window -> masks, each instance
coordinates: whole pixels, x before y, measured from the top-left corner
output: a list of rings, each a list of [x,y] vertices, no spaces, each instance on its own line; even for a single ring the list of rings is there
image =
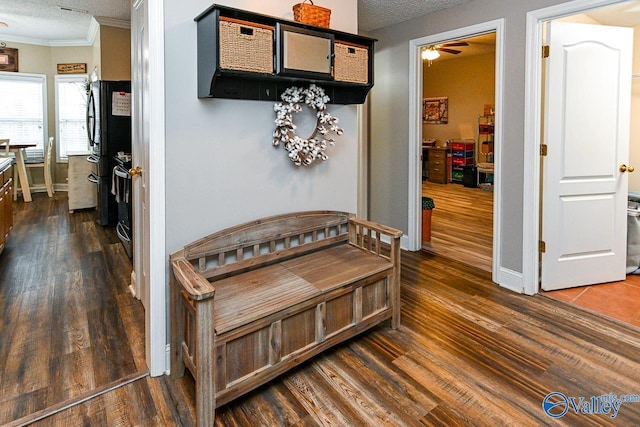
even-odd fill
[[[55,78],[57,150],[57,162],[66,162],[68,159],[67,154],[73,152],[86,152],[88,149],[88,139],[86,126],[87,84],[88,79],[86,75],[56,75]]]
[[[46,111],[46,75],[5,72],[0,72],[0,138],[9,138],[12,142],[29,143],[36,143],[37,147],[27,149],[27,157],[41,157],[43,153],[44,142],[47,138]]]

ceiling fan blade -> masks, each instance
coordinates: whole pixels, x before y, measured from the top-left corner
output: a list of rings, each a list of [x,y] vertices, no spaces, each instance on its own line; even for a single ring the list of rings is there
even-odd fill
[[[462,51],[458,50],[443,48],[439,48],[438,51],[444,52],[452,54],[457,54],[462,53],[460,52]]]
[[[445,47],[464,46],[468,46],[470,45],[466,42],[454,42],[450,43],[446,43],[441,46]]]

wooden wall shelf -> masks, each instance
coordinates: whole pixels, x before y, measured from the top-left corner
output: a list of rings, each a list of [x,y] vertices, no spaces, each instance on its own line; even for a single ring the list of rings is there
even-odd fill
[[[306,87],[310,84],[314,83],[323,88],[333,104],[363,104],[374,82],[373,69],[374,39],[335,30],[307,25],[296,22],[218,5],[213,5],[195,18],[197,25],[198,59],[198,97],[274,101],[280,100],[280,96],[288,87],[295,86]],[[252,27],[259,28],[273,29],[272,52],[256,52],[260,55],[269,55],[269,70],[265,72],[246,71],[234,66],[225,66],[221,62],[221,38],[220,21],[244,24],[250,32]],[[281,72],[284,50],[281,29],[286,28],[310,35],[319,34],[324,35],[331,40],[330,71],[324,74],[299,72],[300,76]],[[363,54],[356,60],[366,61],[362,75],[366,76],[366,83],[346,81],[340,81],[335,77],[344,73],[335,73],[335,45],[355,47],[348,53],[352,53],[357,49],[357,54]],[[336,65],[343,67],[344,61]]]

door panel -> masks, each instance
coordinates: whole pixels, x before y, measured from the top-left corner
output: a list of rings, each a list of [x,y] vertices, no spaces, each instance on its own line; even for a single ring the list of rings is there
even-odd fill
[[[133,129],[134,137],[132,145],[133,164],[140,167],[141,173],[136,175],[133,179],[133,212],[134,272],[136,287],[136,295],[142,302],[147,311],[146,315],[148,319],[149,301],[149,279],[147,274],[149,266],[149,213],[147,208],[149,195],[148,187],[149,141],[149,114],[148,110],[149,88],[148,82],[149,64],[148,60],[149,36],[147,31],[148,21],[148,2],[143,0],[135,3],[134,8],[134,16],[137,21],[135,36],[133,60],[134,64],[134,113],[135,119]]]
[[[626,213],[628,177],[618,168],[628,161],[632,39],[633,29],[590,25],[552,22],[549,26],[550,55],[547,61],[547,74],[544,141],[548,148],[548,154],[543,160],[542,240],[546,242],[546,251],[542,255],[541,287],[544,291],[624,279],[626,250]]]

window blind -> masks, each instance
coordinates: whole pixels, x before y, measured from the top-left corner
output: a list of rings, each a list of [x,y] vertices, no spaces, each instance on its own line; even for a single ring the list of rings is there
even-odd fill
[[[87,75],[75,75],[71,76],[55,75],[56,95],[57,158],[59,162],[68,160],[68,153],[77,152],[86,152],[88,149],[88,141],[86,125],[86,116],[87,94],[86,90],[87,80]]]
[[[46,76],[31,74],[4,72],[0,72],[0,138],[8,138],[14,143],[36,143],[37,147],[27,149],[27,157],[43,157],[44,142],[47,137],[46,123],[44,119],[46,115]]]

